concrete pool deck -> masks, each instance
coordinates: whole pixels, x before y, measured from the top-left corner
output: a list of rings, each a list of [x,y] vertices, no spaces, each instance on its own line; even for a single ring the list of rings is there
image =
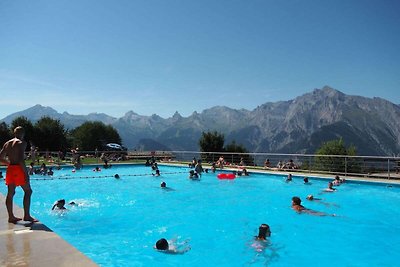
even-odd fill
[[[34,224],[22,221],[16,224],[8,223],[8,216],[5,204],[5,197],[0,193],[0,266],[38,266],[43,267],[66,266],[99,266],[71,245],[64,240],[43,224],[39,222]],[[23,217],[23,210],[14,205],[14,214],[18,217]]]
[[[50,229],[40,222],[32,224],[27,222],[20,222],[17,224],[8,223],[8,217],[5,205],[5,197],[0,192],[0,266],[38,266],[42,267],[65,266],[98,266],[97,264],[64,240]],[[333,179],[334,175],[301,172],[279,171],[260,169],[256,170],[250,168],[249,171],[255,173],[261,173],[285,175],[291,173],[295,176],[307,176],[311,178],[316,177],[329,179]],[[393,179],[382,179],[362,177],[344,177],[350,181],[362,181],[374,183],[383,183],[400,185],[400,175],[392,175]],[[14,204],[14,212],[17,217],[23,217],[23,210]],[[223,170],[229,171],[236,170],[233,168],[227,168]],[[176,165],[174,164],[165,164],[168,165]]]

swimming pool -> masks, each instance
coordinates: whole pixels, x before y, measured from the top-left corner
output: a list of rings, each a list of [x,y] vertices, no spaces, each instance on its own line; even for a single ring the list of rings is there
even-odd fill
[[[168,166],[160,166],[161,177],[152,177],[150,167],[140,166],[118,166],[95,173],[90,167],[72,174],[69,168],[55,172],[54,178],[65,178],[69,179],[34,180],[43,176],[32,175],[32,213],[50,228],[101,266],[307,266],[311,264],[321,266],[398,266],[399,245],[400,193],[399,187],[391,187],[351,183],[342,184],[335,193],[319,193],[327,184],[326,180],[311,179],[311,185],[304,185],[301,178],[294,176],[293,182],[286,183],[283,176],[256,174],[233,180],[218,180],[215,174],[204,174],[200,182],[187,179],[189,168]],[[163,237],[168,239],[177,238],[181,240],[190,239],[191,250],[182,255],[170,255],[157,252],[153,248],[156,241]],[[251,245],[261,223],[269,223],[272,233],[268,245],[263,251],[256,251]],[[296,213],[290,208],[292,195],[301,197],[305,206],[312,209],[338,215],[321,217]],[[70,211],[62,213],[50,211],[54,202],[61,198],[78,203],[78,207],[67,207]],[[307,194],[322,198],[328,205],[305,200]],[[18,189],[15,199],[16,203],[22,207],[22,191]],[[161,180],[174,190],[168,191],[160,188]],[[1,186],[0,192],[6,194],[6,186]],[[117,173],[121,176],[119,180],[112,178]]]

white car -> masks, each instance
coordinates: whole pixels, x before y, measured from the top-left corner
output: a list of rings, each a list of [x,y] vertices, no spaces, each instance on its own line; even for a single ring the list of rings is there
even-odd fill
[[[124,151],[128,150],[127,149],[121,145],[116,143],[109,143],[107,144],[106,145],[106,149],[109,150]]]

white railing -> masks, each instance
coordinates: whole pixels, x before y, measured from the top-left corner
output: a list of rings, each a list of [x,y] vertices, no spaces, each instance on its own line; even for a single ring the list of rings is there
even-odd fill
[[[226,166],[235,166],[239,165],[241,161],[249,168],[312,173],[317,173],[336,174],[346,176],[358,176],[375,178],[400,179],[400,157],[366,156],[319,155],[309,154],[289,154],[267,153],[247,153],[213,152],[181,151],[79,151],[83,164],[88,163],[102,164],[104,157],[101,158],[102,153],[110,161],[117,163],[116,161],[123,162],[129,160],[138,162],[142,162],[153,157],[158,161],[187,164],[192,162],[193,158],[197,160],[202,159],[204,165],[206,166],[215,162],[222,156]],[[37,153],[36,159],[46,159],[47,162],[58,164],[67,164],[71,163],[72,156],[70,152],[60,155],[64,158],[60,158],[58,152],[42,152]],[[29,164],[30,157],[27,152],[27,164]],[[269,160],[269,166],[264,166],[267,159]]]

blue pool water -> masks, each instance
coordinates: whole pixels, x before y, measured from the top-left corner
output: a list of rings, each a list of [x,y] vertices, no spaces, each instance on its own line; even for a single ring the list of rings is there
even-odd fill
[[[316,266],[397,266],[400,253],[400,208],[400,187],[351,183],[342,184],[335,193],[320,193],[327,184],[327,180],[311,179],[312,185],[304,185],[301,177],[294,176],[293,182],[286,183],[283,176],[258,174],[232,180],[218,180],[215,174],[204,174],[200,182],[187,179],[189,168],[166,166],[160,166],[162,177],[152,177],[150,167],[140,166],[114,166],[110,169],[95,173],[90,167],[72,174],[69,168],[55,172],[54,178],[66,178],[70,179],[34,180],[43,176],[34,175],[31,182],[34,193],[32,199],[32,214],[58,234],[101,266]],[[190,239],[191,250],[182,255],[168,255],[153,250],[154,243],[162,237],[181,240]],[[252,246],[254,237],[258,232],[258,227],[262,222],[270,225],[272,234],[265,250],[258,251]],[[300,196],[305,207],[337,215],[321,217],[297,213],[290,208],[292,196]],[[78,207],[67,207],[70,211],[62,213],[51,211],[52,204],[61,198],[79,203]],[[308,194],[321,198],[330,206],[305,200]],[[15,197],[15,203],[22,206],[22,192],[19,188]],[[160,188],[160,181],[164,181],[175,191],[167,191]],[[6,194],[6,186],[1,186],[0,192]],[[111,178],[117,172],[122,179]]]

